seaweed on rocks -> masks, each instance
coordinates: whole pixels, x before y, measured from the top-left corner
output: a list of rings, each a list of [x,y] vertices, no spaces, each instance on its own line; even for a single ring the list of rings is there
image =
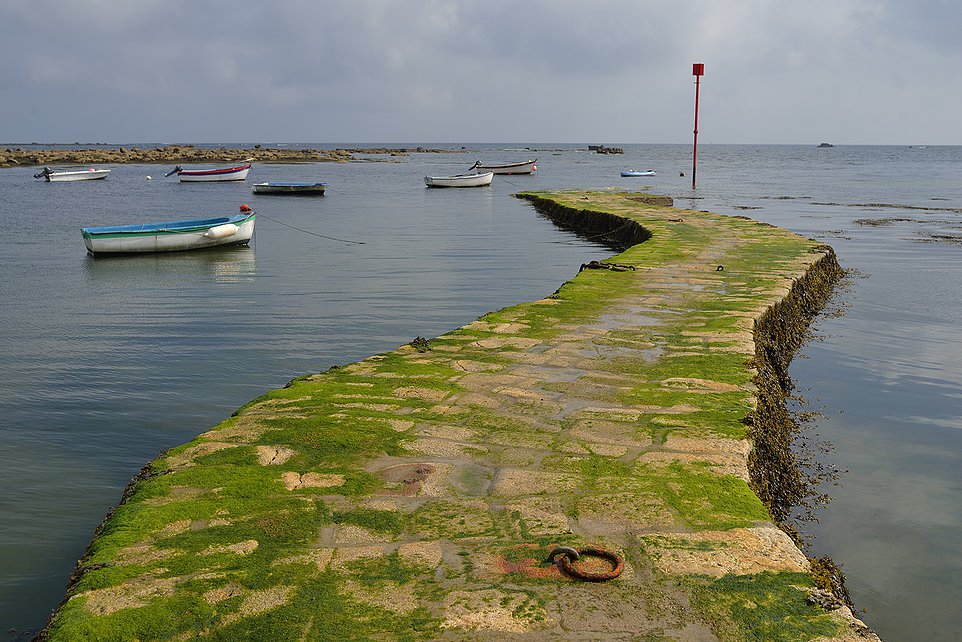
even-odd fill
[[[798,541],[798,534],[788,522],[793,509],[804,504],[806,500],[816,494],[817,480],[811,478],[802,470],[792,446],[799,429],[797,422],[788,409],[787,400],[794,386],[787,372],[792,357],[805,341],[811,321],[827,302],[835,285],[844,275],[833,250],[827,245],[815,249],[825,254],[803,276],[795,281],[787,296],[767,310],[755,324],[757,408],[748,418],[749,434],[754,446],[749,458],[749,465],[752,488],[768,507],[776,523]]]
[[[643,242],[651,238],[651,231],[636,222],[615,214],[588,209],[576,210],[531,193],[522,193],[515,196],[532,202],[539,214],[547,218],[559,227],[599,242],[616,251],[621,252],[632,246]],[[647,204],[668,207],[672,205],[672,197],[640,194],[631,199]]]

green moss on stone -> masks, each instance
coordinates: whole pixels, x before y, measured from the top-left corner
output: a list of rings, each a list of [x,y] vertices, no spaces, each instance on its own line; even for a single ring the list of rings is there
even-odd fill
[[[806,589],[814,585],[808,574],[767,572],[756,575],[727,575],[714,581],[704,580],[693,584],[694,606],[719,629],[722,639],[740,642],[793,642],[833,637],[842,633],[839,623],[806,601],[807,593]]]

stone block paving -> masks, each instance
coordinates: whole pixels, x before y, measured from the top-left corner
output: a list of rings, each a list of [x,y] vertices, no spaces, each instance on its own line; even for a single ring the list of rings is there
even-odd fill
[[[750,488],[748,418],[756,408],[754,323],[823,260],[834,260],[831,250],[779,229],[740,218],[645,205],[635,195],[607,192],[538,195],[536,201],[583,214],[589,227],[595,212],[637,223],[652,237],[609,260],[632,270],[586,269],[549,298],[497,311],[446,335],[296,381],[245,406],[234,417],[154,462],[99,532],[47,634],[60,640],[88,630],[130,632],[141,639],[186,639],[201,633],[238,639],[542,639],[591,640],[874,639],[843,604],[829,611],[809,603],[815,588],[807,559]],[[618,555],[624,563],[622,574],[608,581],[583,582],[547,559],[556,546],[600,548]],[[587,554],[571,564],[579,573],[606,573],[611,562]]]

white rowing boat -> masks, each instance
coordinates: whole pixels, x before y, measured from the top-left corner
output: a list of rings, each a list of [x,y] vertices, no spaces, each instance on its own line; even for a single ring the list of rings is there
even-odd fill
[[[472,187],[487,186],[492,183],[494,172],[490,172],[479,173],[461,174],[449,176],[438,176],[434,177],[428,176],[424,177],[425,182],[428,187]]]
[[[211,182],[240,181],[245,180],[252,166],[249,161],[245,164],[231,167],[204,169],[185,169],[178,165],[164,176],[169,176],[173,174],[177,174],[181,182]]]
[[[621,172],[621,177],[642,177],[655,176],[656,172],[650,169],[648,170],[625,170]]]
[[[42,171],[34,175],[35,178],[43,178],[49,182],[71,182],[75,181],[104,179],[112,171],[108,169],[101,169],[89,168],[85,170],[53,171],[48,167],[44,167]]]
[[[527,161],[505,164],[488,164],[478,160],[475,165],[471,168],[481,172],[492,172],[496,174],[512,175],[513,174],[530,174],[538,169],[535,164],[537,159],[532,159]]]
[[[239,214],[203,219],[98,227],[86,227],[81,230],[86,248],[91,255],[167,252],[201,249],[229,245],[248,245],[253,235],[256,214],[247,205],[241,205]]]

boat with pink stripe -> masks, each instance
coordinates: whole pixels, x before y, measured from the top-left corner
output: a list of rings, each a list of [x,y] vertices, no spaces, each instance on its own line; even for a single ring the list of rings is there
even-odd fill
[[[253,164],[249,161],[244,164],[230,167],[205,169],[185,169],[179,165],[165,175],[177,174],[181,182],[211,182],[234,181],[241,181],[245,180]]]

